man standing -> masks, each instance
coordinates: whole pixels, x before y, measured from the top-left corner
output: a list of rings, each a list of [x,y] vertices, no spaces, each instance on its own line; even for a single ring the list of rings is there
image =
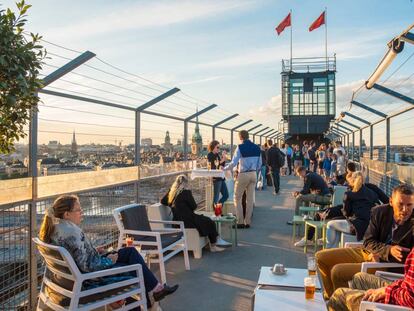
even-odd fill
[[[268,141],[268,145],[271,146],[268,150],[267,153],[267,163],[270,168],[273,181],[274,190],[273,195],[277,195],[279,193],[280,187],[280,169],[284,164],[284,157],[285,155],[281,152],[276,143],[273,146],[273,141],[269,139]]]
[[[237,228],[250,228],[251,218],[253,210],[253,200],[256,182],[257,182],[256,177],[257,171],[261,170],[262,161],[260,148],[249,140],[249,133],[245,130],[239,131],[239,137],[241,144],[237,146],[232,160],[223,170],[229,170],[238,165],[238,177],[235,183],[234,194],[234,203],[236,210],[238,225],[237,223]],[[246,191],[246,212],[244,218],[243,216],[242,199],[244,191]]]
[[[308,151],[308,153],[310,164],[310,170],[315,173],[316,173],[317,169],[317,165],[316,152],[317,149],[316,144],[314,141],[311,141],[310,144]]]
[[[293,151],[292,147],[288,144],[286,144],[287,155],[286,153],[288,167],[289,173],[289,175],[292,175],[292,161]]]
[[[342,151],[342,155],[345,156],[346,154],[345,150],[342,145],[342,142],[341,141],[337,141],[336,143],[336,147],[333,149],[333,153],[337,154],[339,157],[338,152],[338,151]]]
[[[392,194],[389,204],[378,206],[372,209],[370,222],[364,237],[364,241],[363,248],[346,248],[328,249],[320,251],[316,253],[316,259],[320,274],[324,286],[324,296],[327,300],[337,288],[348,287],[348,283],[356,273],[361,270],[361,263],[367,261],[397,262],[404,263],[410,250],[414,245],[414,237],[412,233],[414,221],[414,188],[409,185],[401,185],[394,188]]]

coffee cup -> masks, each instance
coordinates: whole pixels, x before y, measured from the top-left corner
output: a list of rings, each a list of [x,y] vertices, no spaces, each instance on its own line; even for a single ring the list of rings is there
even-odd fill
[[[285,265],[281,264],[278,263],[273,266],[272,271],[275,274],[284,274],[286,271],[284,266]]]
[[[229,217],[233,217],[233,213],[227,213],[228,218]]]

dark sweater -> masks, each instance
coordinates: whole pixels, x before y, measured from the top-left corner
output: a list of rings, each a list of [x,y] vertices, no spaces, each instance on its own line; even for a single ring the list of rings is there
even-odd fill
[[[405,223],[397,227],[392,237],[392,227],[394,223],[393,208],[388,204],[375,207],[371,210],[371,216],[369,225],[364,237],[364,248],[370,252],[380,255],[381,262],[382,261],[398,262],[394,257],[390,255],[390,249],[392,245],[396,245],[411,249],[414,245],[413,227],[414,225],[414,212],[411,216]],[[408,253],[405,253],[401,262],[404,263]]]
[[[358,241],[362,240],[370,220],[371,208],[374,207],[378,200],[377,194],[365,186],[363,185],[360,190],[356,192],[348,191],[345,193],[344,200],[344,204],[343,211],[344,215],[352,224],[355,227],[357,239]]]
[[[304,186],[301,192],[299,193],[303,194],[307,194],[311,193],[311,190],[316,191],[321,195],[326,195],[330,194],[329,188],[328,187],[325,181],[321,176],[317,174],[312,172],[308,172],[305,177],[304,182]]]

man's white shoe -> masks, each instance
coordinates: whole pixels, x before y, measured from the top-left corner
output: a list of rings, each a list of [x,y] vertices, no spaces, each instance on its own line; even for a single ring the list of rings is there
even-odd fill
[[[226,250],[223,248],[219,247],[214,244],[215,245],[210,245],[210,251],[213,252],[220,252]]]
[[[233,244],[224,240],[220,237],[218,237],[216,243],[217,246],[230,246]]]
[[[317,244],[318,246],[322,246],[324,243],[323,239],[322,238],[317,240]]]
[[[295,243],[294,246],[297,247],[304,247],[306,245],[311,245],[314,243],[311,241],[306,241],[305,237],[304,239],[303,237],[302,239]]]

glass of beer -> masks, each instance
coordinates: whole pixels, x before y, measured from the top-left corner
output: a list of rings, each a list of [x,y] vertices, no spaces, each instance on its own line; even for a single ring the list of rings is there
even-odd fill
[[[315,277],[307,277],[304,279],[305,293],[305,297],[307,300],[314,299],[316,283]]]
[[[311,276],[315,276],[316,274],[316,262],[315,257],[311,256],[310,255],[307,259],[308,275]]]

